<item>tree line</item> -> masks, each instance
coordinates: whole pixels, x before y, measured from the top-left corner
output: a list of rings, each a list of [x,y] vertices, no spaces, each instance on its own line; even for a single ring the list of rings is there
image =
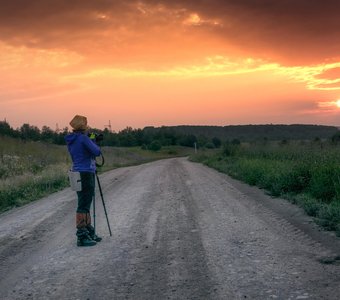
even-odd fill
[[[23,140],[39,141],[43,141],[55,144],[65,144],[64,137],[67,133],[68,129],[66,128],[60,131],[55,131],[47,126],[43,126],[41,130],[36,126],[31,125],[26,123],[20,127],[16,129],[12,128],[7,121],[0,121],[0,134],[8,136],[15,138],[19,138]]]
[[[185,134],[176,132],[176,131],[170,128],[162,127],[157,130],[148,130],[148,128],[140,129],[133,129],[132,127],[128,127],[118,132],[112,132],[107,129],[102,130],[98,129],[91,129],[94,133],[103,135],[103,138],[99,145],[104,146],[131,147],[139,146],[145,149],[157,150],[164,146],[178,145],[188,147],[220,148],[222,141],[218,137],[208,138],[203,135]],[[56,131],[47,126],[43,126],[42,129],[26,123],[16,129],[12,128],[7,121],[0,121],[0,134],[31,141],[42,141],[55,144],[65,145],[64,136],[70,132],[67,127],[59,131]]]
[[[340,132],[337,128],[332,126],[312,125],[269,125],[249,125],[227,126],[222,127],[214,126],[200,126],[146,127],[143,129],[135,129],[128,127],[118,132],[112,132],[107,129],[102,130],[98,129],[91,129],[94,133],[103,135],[103,139],[100,143],[101,146],[132,147],[137,146],[147,149],[158,150],[163,146],[180,145],[180,146],[204,148],[219,148],[222,143],[230,142],[236,144],[241,141],[245,142],[275,140],[281,141],[294,140],[330,140],[339,144],[340,136]],[[7,121],[0,121],[0,134],[23,139],[23,140],[42,141],[55,144],[64,145],[65,143],[64,136],[70,132],[67,127],[61,130],[56,131],[46,126],[40,128],[26,123],[14,130]]]
[[[243,142],[249,142],[258,141],[262,139],[265,139],[273,141],[290,140],[313,140],[317,138],[322,140],[329,139],[339,132],[339,128],[332,126],[319,125],[301,124],[293,124],[289,125],[283,124],[265,124],[261,125],[239,125],[217,126],[194,126],[186,125],[165,127],[165,128],[174,130],[175,132],[183,134],[192,134],[197,136],[201,135],[212,138],[212,137],[216,137],[224,141],[229,140],[237,139]],[[144,128],[150,131],[158,131],[160,128],[149,127]]]

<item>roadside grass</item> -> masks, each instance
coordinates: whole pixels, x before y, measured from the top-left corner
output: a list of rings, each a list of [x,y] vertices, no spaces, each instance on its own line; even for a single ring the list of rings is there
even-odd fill
[[[27,173],[17,176],[8,178],[0,181],[0,212],[7,210],[11,208],[21,206],[28,203],[64,188],[68,186],[68,179],[66,175],[67,165],[65,164],[56,164],[54,165],[49,165],[40,172],[35,174]]]
[[[40,142],[24,141],[10,137],[0,136],[0,212],[8,210],[14,207],[18,207],[38,199],[69,186],[67,172],[71,165],[71,161],[66,146],[48,144]],[[165,147],[158,151],[143,150],[138,147],[132,148],[119,148],[103,147],[102,151],[105,158],[105,163],[103,167],[99,168],[99,172],[107,171],[115,168],[140,164],[160,159],[169,158],[177,156],[188,156],[193,152],[193,148],[179,147],[176,146],[172,147]]]
[[[0,136],[0,212],[7,210],[13,207],[20,206],[25,204],[68,186],[66,167],[70,164],[70,159],[65,148],[57,145],[47,144],[38,142],[26,141],[4,136]]]
[[[200,162],[247,183],[262,188],[274,197],[283,197],[303,208],[307,214],[315,218],[316,222],[328,230],[336,231],[337,235],[340,236],[340,146],[325,142],[270,142],[249,143],[238,145],[228,144],[218,153],[202,156],[201,154],[190,156],[192,161]]]

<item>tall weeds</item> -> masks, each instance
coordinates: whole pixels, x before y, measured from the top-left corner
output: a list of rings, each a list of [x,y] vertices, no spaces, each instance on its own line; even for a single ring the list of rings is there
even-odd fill
[[[29,141],[25,142],[21,140],[3,136],[0,136],[0,212],[16,206],[20,206],[29,202],[37,199],[60,189],[68,185],[67,175],[67,171],[70,160],[65,146],[61,146]]]
[[[0,181],[0,212],[10,208],[23,205],[68,186],[68,180],[66,175],[67,165],[59,165],[51,165],[47,167],[38,174],[27,173],[19,176],[15,176]]]

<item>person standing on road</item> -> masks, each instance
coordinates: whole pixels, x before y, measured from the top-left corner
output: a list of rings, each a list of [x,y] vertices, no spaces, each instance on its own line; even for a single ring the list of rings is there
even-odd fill
[[[86,132],[89,128],[87,124],[87,118],[84,116],[76,115],[69,124],[72,126],[73,132],[67,135],[65,138],[69,152],[73,162],[72,171],[80,173],[81,185],[81,191],[77,191],[78,203],[76,214],[76,226],[77,246],[94,246],[103,239],[95,234],[95,230],[91,223],[90,209],[95,189],[95,178],[96,166],[95,157],[101,155],[101,151],[98,145],[87,136]]]

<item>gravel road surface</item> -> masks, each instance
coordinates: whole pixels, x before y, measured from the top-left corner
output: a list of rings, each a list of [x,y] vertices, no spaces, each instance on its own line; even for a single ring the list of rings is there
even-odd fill
[[[97,218],[97,232],[104,240],[93,247],[76,247],[75,222],[76,193],[67,189],[25,206],[0,215],[0,299],[174,299],[340,299],[340,240],[331,233],[323,232],[298,208],[281,199],[273,199],[255,187],[250,187],[202,165],[190,162],[184,158],[176,158],[149,163],[144,165],[113,170],[100,176],[113,236],[109,235],[99,193],[96,198]]]

